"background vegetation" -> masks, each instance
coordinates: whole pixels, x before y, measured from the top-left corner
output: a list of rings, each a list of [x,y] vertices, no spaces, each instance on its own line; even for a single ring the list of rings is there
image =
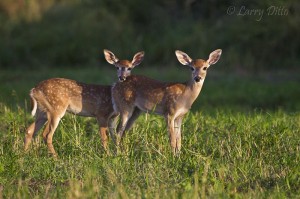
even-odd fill
[[[300,27],[299,4],[298,0],[274,1],[240,1],[154,0],[150,1],[120,0],[101,1],[93,0],[0,0],[0,198],[167,198],[299,198],[300,176],[300,102],[299,39]],[[222,48],[223,53],[219,63],[209,69],[202,92],[183,122],[183,149],[180,157],[173,157],[170,151],[165,123],[160,116],[142,114],[124,140],[122,152],[116,156],[114,143],[109,142],[110,156],[102,148],[95,119],[65,115],[54,135],[54,146],[60,158],[53,161],[39,135],[32,144],[28,154],[23,151],[24,132],[34,118],[30,116],[29,90],[40,81],[52,77],[64,77],[88,83],[101,84],[111,84],[117,80],[115,69],[104,61],[103,48],[111,49],[121,59],[129,59],[139,50],[146,50],[145,61],[133,70],[133,74],[143,74],[164,81],[186,81],[191,72],[178,63],[173,52],[177,49],[185,51],[193,58],[206,58],[213,49]],[[243,16],[237,15],[242,6],[251,9],[263,9],[265,13],[261,20],[254,14]],[[288,11],[287,16],[283,13],[267,15],[267,9],[271,6]],[[230,5],[235,7],[235,14],[227,14]]]
[[[1,37],[0,44],[0,68],[12,68],[73,67],[102,65],[104,60],[102,54],[103,47],[112,50],[122,57],[127,57],[139,50],[146,50],[145,64],[153,66],[172,66],[176,61],[173,51],[180,49],[189,53],[193,58],[205,56],[214,49],[222,47],[224,54],[222,61],[224,70],[253,71],[271,69],[294,69],[298,67],[300,62],[300,38],[296,35],[300,35],[300,15],[298,11],[300,7],[298,0],[272,1],[267,0],[261,1],[217,1],[179,0],[175,1],[167,0],[140,1],[136,0],[106,0],[102,1],[90,0],[1,0],[0,5],[0,33]],[[264,14],[261,18],[257,14],[251,13],[241,16],[246,11],[240,11],[244,5],[246,9],[264,10]],[[279,11],[268,14],[267,9],[272,5]],[[235,6],[235,13],[227,14],[231,6]]]

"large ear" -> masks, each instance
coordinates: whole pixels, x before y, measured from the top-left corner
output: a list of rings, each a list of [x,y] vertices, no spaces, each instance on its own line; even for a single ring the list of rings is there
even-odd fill
[[[143,51],[136,53],[133,58],[132,62],[132,66],[134,67],[138,65],[142,62],[144,58],[144,53],[145,55],[144,51]]]
[[[184,65],[190,65],[193,60],[185,53],[181,51],[177,50],[176,49],[175,53],[179,62]]]
[[[106,59],[108,63],[113,64],[117,63],[119,60],[112,52],[106,49],[104,49],[104,51],[105,59]]]
[[[216,50],[211,53],[210,52],[209,59],[207,61],[209,65],[212,65],[218,62],[218,60],[219,60],[222,53],[222,50],[220,49],[218,49]]]

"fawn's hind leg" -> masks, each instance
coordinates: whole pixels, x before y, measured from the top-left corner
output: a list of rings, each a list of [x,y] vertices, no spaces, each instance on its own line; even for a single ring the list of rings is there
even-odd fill
[[[44,140],[48,147],[49,153],[51,153],[55,159],[57,156],[57,155],[53,146],[52,141],[54,133],[58,125],[61,118],[55,114],[47,113],[48,118],[48,122],[45,129],[43,133],[43,136]]]
[[[25,151],[29,149],[28,148],[31,142],[33,136],[36,136],[38,132],[43,126],[46,122],[47,120],[46,113],[42,112],[39,110],[37,110],[36,115],[35,121],[28,127],[25,134],[24,143],[24,149]]]

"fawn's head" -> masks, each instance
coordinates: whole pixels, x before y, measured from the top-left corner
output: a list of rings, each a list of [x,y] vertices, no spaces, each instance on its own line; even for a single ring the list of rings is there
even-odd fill
[[[125,81],[128,76],[130,76],[131,72],[132,69],[136,66],[140,64],[143,60],[144,56],[144,52],[142,51],[135,54],[132,61],[124,60],[120,60],[110,51],[105,49],[104,52],[105,58],[107,61],[109,63],[115,66],[118,70],[118,78],[120,82],[121,82]]]
[[[208,69],[210,65],[217,63],[221,55],[222,51],[221,49],[218,49],[210,53],[208,60],[199,59],[193,60],[185,53],[181,51],[178,50],[176,51],[175,52],[176,55],[178,60],[181,64],[189,66],[192,71],[192,77],[195,82],[203,82],[203,80],[204,80]]]

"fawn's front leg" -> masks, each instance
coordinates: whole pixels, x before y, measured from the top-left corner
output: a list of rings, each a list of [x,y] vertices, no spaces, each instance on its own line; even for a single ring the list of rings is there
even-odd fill
[[[176,136],[174,128],[175,120],[174,122],[174,117],[169,115],[168,115],[164,118],[166,119],[169,136],[169,139],[172,149],[173,154],[175,155],[176,153]]]
[[[176,142],[176,147],[175,151],[176,153],[180,153],[181,147],[181,128],[183,117],[184,116],[180,116],[176,118],[175,121],[175,127],[174,125],[175,130]]]
[[[120,114],[120,119],[119,123],[117,127],[116,144],[118,147],[120,143],[124,133],[126,126],[128,122],[128,121],[132,115],[132,112],[134,111],[125,111],[121,113]]]
[[[135,108],[132,115],[129,119],[126,125],[125,130],[126,131],[130,130],[135,121],[139,116],[142,112],[140,109],[136,108]]]

